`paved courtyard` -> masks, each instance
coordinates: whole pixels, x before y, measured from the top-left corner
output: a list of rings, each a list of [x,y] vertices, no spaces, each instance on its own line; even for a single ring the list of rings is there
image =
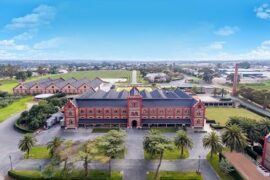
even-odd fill
[[[155,170],[158,161],[150,161],[144,160],[143,143],[143,139],[148,130],[127,129],[127,136],[125,140],[125,143],[127,150],[124,160],[113,160],[113,169],[125,172],[124,173],[124,179],[133,180],[131,179],[142,180],[146,178],[146,172],[149,171]],[[13,124],[20,114],[17,114],[0,124],[0,144],[4,144],[6,146],[0,146],[0,152],[1,150],[0,159],[1,162],[0,167],[0,175],[5,176],[10,167],[9,155],[11,154],[13,166],[18,169],[39,169],[45,166],[49,162],[45,160],[23,160],[23,155],[19,150],[17,146],[20,139],[23,135],[14,130]],[[172,170],[185,171],[190,170],[194,171],[198,168],[199,154],[201,157],[201,168],[203,176],[207,179],[219,179],[206,160],[203,160],[208,152],[207,150],[202,147],[202,137],[206,134],[202,133],[194,133],[193,129],[188,129],[188,135],[192,138],[194,145],[193,149],[190,150],[190,157],[185,160],[168,161],[164,160],[161,167],[161,170]],[[38,145],[46,145],[54,136],[59,136],[67,140],[78,141],[76,140],[85,141],[103,135],[103,133],[92,133],[92,129],[80,128],[76,130],[62,130],[59,125],[57,125],[36,135]],[[106,164],[90,164],[95,168],[108,168]],[[176,133],[167,133],[165,134],[168,138],[173,139]]]

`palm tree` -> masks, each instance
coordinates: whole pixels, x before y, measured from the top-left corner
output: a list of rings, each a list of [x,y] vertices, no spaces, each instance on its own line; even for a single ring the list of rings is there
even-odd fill
[[[152,156],[157,155],[159,155],[159,163],[157,167],[154,179],[156,180],[158,176],[159,171],[162,161],[165,150],[171,150],[173,149],[171,141],[164,136],[162,136],[160,132],[153,130],[151,130],[145,137],[143,142],[144,150]]]
[[[210,148],[210,158],[212,159],[213,154],[221,151],[222,149],[221,139],[215,131],[213,131],[204,136],[203,141],[203,146],[206,148]]]
[[[250,142],[253,149],[254,143],[254,142],[258,141],[260,138],[260,134],[257,124],[255,120],[246,119],[246,120],[242,122],[241,126],[246,135]]]
[[[184,152],[184,148],[192,148],[193,144],[191,139],[190,139],[185,131],[181,130],[179,130],[179,132],[178,130],[175,138],[174,141],[175,146],[180,149],[180,154],[181,158],[183,158]]]
[[[229,148],[231,152],[235,150],[236,151],[241,151],[246,147],[247,143],[247,138],[245,134],[244,134],[239,126],[235,124],[228,126],[225,127],[225,130],[222,135],[222,141],[225,146]]]
[[[61,146],[60,145],[63,143],[63,139],[60,137],[54,137],[47,145],[47,149],[51,150],[49,152],[51,157],[53,157],[57,148]]]
[[[260,131],[262,137],[264,138],[270,131],[270,119],[266,118],[262,119],[259,123],[258,127]]]
[[[35,136],[34,138],[32,134],[25,134],[23,138],[20,140],[18,145],[20,150],[24,152],[27,152],[27,158],[29,157],[29,153],[31,149],[34,145],[36,141]]]

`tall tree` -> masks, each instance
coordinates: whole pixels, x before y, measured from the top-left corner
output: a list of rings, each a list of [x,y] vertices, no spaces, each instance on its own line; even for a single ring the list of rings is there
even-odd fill
[[[175,143],[176,147],[180,149],[180,155],[182,159],[184,154],[184,149],[187,148],[192,148],[193,144],[191,138],[189,138],[186,132],[182,130],[181,130],[177,131],[177,132],[176,136],[174,140],[174,145]]]
[[[49,149],[50,156],[52,157],[54,156],[56,151],[58,147],[61,147],[59,146],[63,143],[63,139],[60,138],[62,137],[54,137],[47,145],[47,149]]]
[[[104,154],[108,157],[109,157],[109,171],[111,176],[111,159],[112,159],[116,158],[119,154],[125,151],[124,140],[124,138],[126,135],[125,131],[121,130],[117,131],[118,130],[111,130],[105,135],[96,141],[98,141],[98,146]]]
[[[162,161],[165,150],[172,150],[173,148],[172,143],[169,139],[162,135],[161,134],[160,132],[154,130],[150,130],[148,134],[145,137],[143,142],[144,150],[152,156],[157,155],[159,155],[159,163],[157,167],[154,179],[157,180],[159,171]]]
[[[258,127],[260,131],[262,138],[264,138],[269,132],[270,134],[270,119],[266,118],[265,118],[263,119],[259,122],[259,123]]]
[[[27,153],[27,158],[29,157],[29,153],[31,149],[34,145],[36,141],[35,136],[34,138],[32,134],[25,134],[21,140],[20,140],[18,145],[20,150]]]
[[[204,136],[203,141],[203,146],[206,148],[210,148],[210,158],[212,159],[214,153],[221,152],[222,148],[221,139],[215,131],[213,131]]]
[[[83,160],[84,163],[83,164],[84,168],[85,176],[88,176],[89,170],[88,165],[91,161],[95,160],[103,162],[107,162],[109,160],[107,156],[103,155],[98,148],[98,139],[94,139],[96,140],[89,141],[85,144],[83,146],[79,152],[78,158],[79,160]]]
[[[225,131],[222,134],[222,141],[225,146],[229,148],[230,148],[231,153],[233,151],[241,151],[246,147],[247,143],[247,138],[245,134],[244,134],[239,126],[235,124],[233,124],[225,127]]]
[[[16,73],[15,76],[17,80],[25,81],[27,79],[27,75],[26,72],[22,71],[20,71]]]

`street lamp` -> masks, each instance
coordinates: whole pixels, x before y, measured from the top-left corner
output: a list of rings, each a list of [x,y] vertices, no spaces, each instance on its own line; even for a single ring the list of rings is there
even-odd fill
[[[10,163],[11,170],[13,170],[12,160],[11,159],[11,155],[9,155]]]
[[[200,172],[200,164],[201,156],[199,154],[198,158],[199,156],[198,166],[198,170],[197,170],[199,174]]]

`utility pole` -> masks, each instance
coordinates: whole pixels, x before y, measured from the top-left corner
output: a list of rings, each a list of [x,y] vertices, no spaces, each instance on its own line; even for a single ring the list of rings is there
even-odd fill
[[[13,170],[12,159],[11,160],[11,155],[9,155],[10,163],[11,170]]]

